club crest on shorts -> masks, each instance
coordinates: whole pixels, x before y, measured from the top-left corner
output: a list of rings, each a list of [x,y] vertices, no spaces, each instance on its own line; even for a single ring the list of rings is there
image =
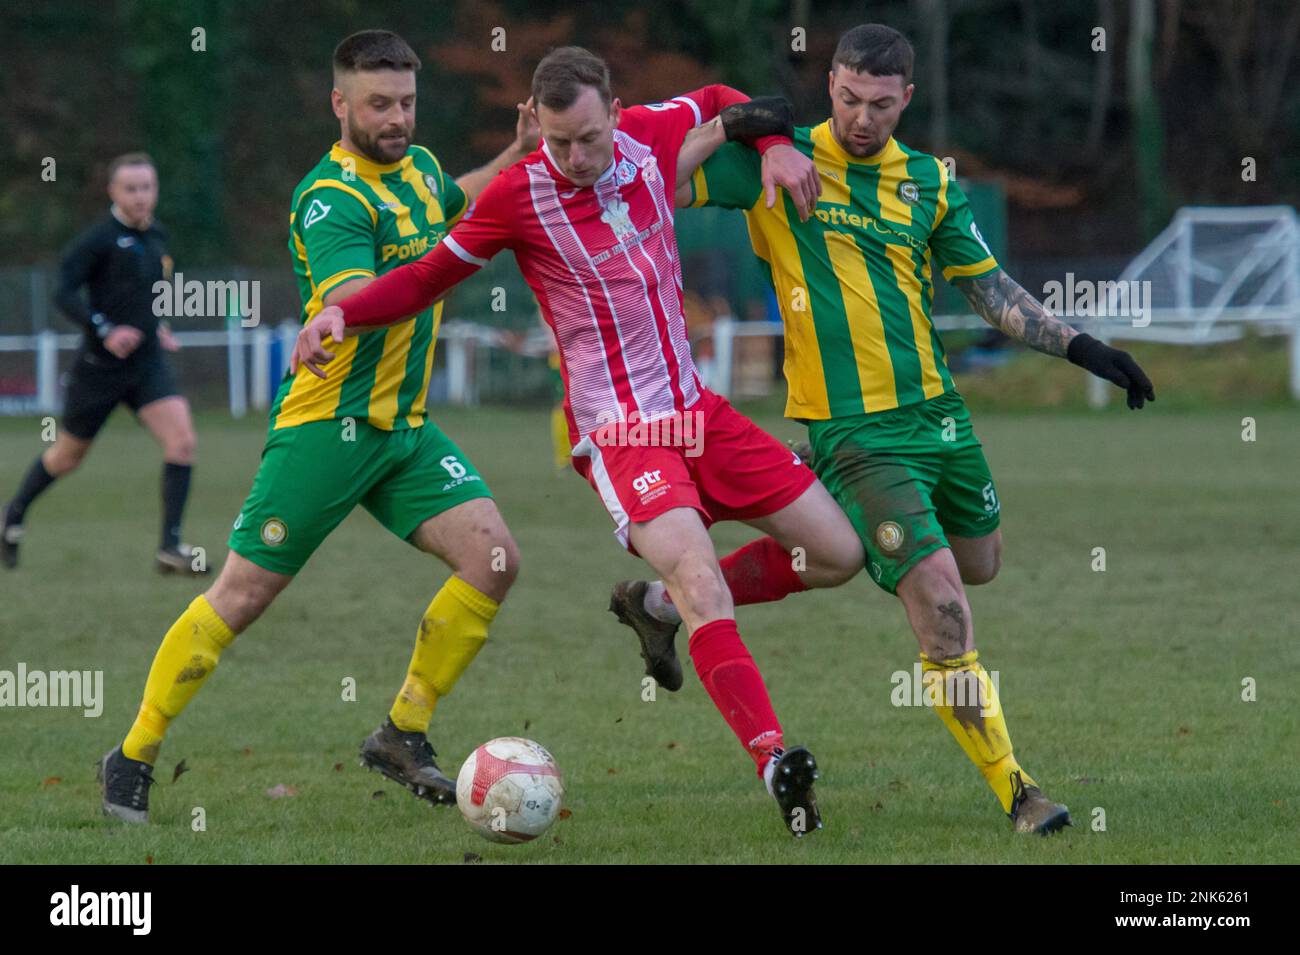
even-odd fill
[[[883,552],[890,553],[896,551],[903,544],[904,532],[900,525],[892,521],[885,521],[878,526],[875,536],[878,545]]]
[[[287,528],[284,522],[277,518],[271,518],[264,522],[261,528],[260,535],[264,543],[269,546],[278,546],[284,542],[287,537]]]

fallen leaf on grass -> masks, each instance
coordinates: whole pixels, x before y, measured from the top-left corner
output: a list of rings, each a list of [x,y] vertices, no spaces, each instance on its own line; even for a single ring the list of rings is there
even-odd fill
[[[62,782],[62,778],[58,776],[50,776],[43,780],[42,785],[47,786],[57,785]]]
[[[561,808],[558,814],[558,819],[569,819],[572,815],[572,811],[567,808]]]
[[[299,794],[297,788],[291,785],[281,784],[276,785],[276,786],[266,790],[266,795],[271,798],[278,798],[293,797]]]
[[[176,765],[173,773],[172,782],[175,783],[181,775],[189,770],[185,759],[181,759]]]

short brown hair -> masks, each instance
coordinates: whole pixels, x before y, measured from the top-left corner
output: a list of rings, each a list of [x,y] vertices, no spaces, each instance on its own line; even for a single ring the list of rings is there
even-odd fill
[[[850,29],[840,37],[832,62],[832,70],[840,64],[857,73],[865,72],[875,76],[901,75],[904,87],[910,82],[914,63],[914,51],[905,36],[897,30],[883,24],[864,24]]]
[[[552,110],[562,111],[573,105],[581,93],[583,87],[594,87],[607,107],[611,101],[609,70],[604,60],[582,47],[566,46],[550,51],[539,63],[532,78],[532,95],[536,104],[543,105]]]
[[[352,34],[340,42],[333,52],[333,64],[335,72],[375,71],[379,70],[418,71],[422,65],[417,55],[402,37],[390,31],[382,30],[364,30]]]
[[[110,162],[107,172],[107,181],[111,184],[118,170],[127,166],[137,166],[142,165],[154,168],[156,174],[156,166],[150,155],[141,151],[120,154]]]

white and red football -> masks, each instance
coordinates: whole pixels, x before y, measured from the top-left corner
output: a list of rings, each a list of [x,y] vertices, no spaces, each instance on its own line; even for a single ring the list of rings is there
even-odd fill
[[[563,784],[559,769],[550,753],[536,742],[518,737],[501,737],[482,744],[465,761],[459,772],[456,785],[458,805],[463,816],[473,829],[488,840],[503,843],[518,843],[530,841],[545,832],[559,814],[563,795]]]

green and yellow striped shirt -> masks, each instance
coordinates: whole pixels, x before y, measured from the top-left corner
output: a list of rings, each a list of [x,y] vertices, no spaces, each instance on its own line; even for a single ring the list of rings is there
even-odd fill
[[[818,126],[796,128],[794,144],[819,168],[822,192],[813,217],[802,223],[788,195],[768,210],[763,195],[759,154],[737,143],[724,144],[692,177],[692,204],[744,209],[754,251],[767,264],[785,325],[786,416],[811,420],[874,413],[930,399],[954,389],[942,345],[931,321],[933,257],[947,278],[985,275],[999,268],[972,218],[967,200],[938,158],[909,149],[892,138],[876,156],[853,158],[835,140],[828,121]]]
[[[340,284],[354,278],[381,274],[429,251],[465,212],[466,196],[454,180],[446,176],[430,150],[413,145],[399,162],[381,166],[336,144],[295,189],[290,215],[290,247],[302,303],[301,319],[306,322],[323,307],[323,298]],[[442,302],[381,332],[347,338],[341,345],[327,344],[337,357],[327,366],[324,380],[304,370],[284,378],[271,411],[271,430],[317,421],[351,417],[388,431],[422,426]]]

